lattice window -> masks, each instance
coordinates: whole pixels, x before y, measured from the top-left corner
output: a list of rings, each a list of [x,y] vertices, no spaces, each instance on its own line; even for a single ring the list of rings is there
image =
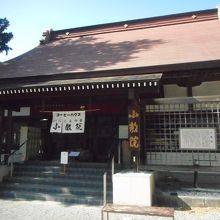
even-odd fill
[[[192,163],[195,158],[201,161],[209,161],[208,165],[212,164],[210,161],[216,161],[216,153],[220,153],[220,102],[202,102],[204,103],[184,104],[168,104],[148,105],[146,106],[145,123],[144,139],[146,152],[147,156],[147,160],[151,159],[151,163],[159,163],[164,164],[161,162],[165,160],[169,164],[170,157],[171,153],[177,153],[172,155],[172,161],[176,160],[177,165],[180,153],[189,153],[188,160]],[[179,128],[216,128],[216,144],[217,142],[216,150],[212,151],[207,150],[203,151],[199,150],[185,150],[180,149],[179,142]],[[184,164],[188,164],[185,161]],[[163,156],[166,155],[166,158]]]

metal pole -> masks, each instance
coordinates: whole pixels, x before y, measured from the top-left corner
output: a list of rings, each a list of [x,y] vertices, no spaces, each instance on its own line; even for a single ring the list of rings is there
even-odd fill
[[[64,174],[66,174],[66,164],[64,164]]]
[[[121,140],[119,140],[118,147],[118,164],[121,164]]]
[[[13,175],[13,161],[14,157],[13,159],[14,155],[12,153],[11,158],[11,160],[10,173],[11,178]],[[8,159],[9,161],[10,156]]]
[[[140,170],[140,151],[138,151],[137,154],[137,172],[141,171]]]
[[[194,187],[197,188],[198,188],[198,171],[196,169],[194,172]]]
[[[113,155],[111,167],[112,169],[112,178],[113,180],[114,170],[114,157]]]
[[[134,173],[135,172],[139,172],[139,156],[137,151],[133,151],[133,155],[132,153],[133,157],[132,155],[133,168]]]
[[[132,163],[133,169],[133,171],[136,172],[136,157],[133,151],[132,157],[132,161],[133,165]]]
[[[106,196],[107,192],[107,173],[105,172],[103,176],[103,204],[105,207],[106,204],[107,199],[106,201],[107,194]]]

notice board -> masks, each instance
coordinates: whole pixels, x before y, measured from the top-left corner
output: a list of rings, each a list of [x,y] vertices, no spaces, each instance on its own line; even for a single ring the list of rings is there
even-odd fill
[[[180,136],[180,149],[193,150],[215,150],[216,148],[216,132],[215,128],[181,128],[179,132],[180,133],[179,138]]]

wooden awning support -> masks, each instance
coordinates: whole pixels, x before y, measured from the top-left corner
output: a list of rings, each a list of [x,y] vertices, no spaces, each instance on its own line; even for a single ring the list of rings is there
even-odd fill
[[[99,111],[102,109],[90,109],[86,110],[80,109],[78,110],[73,110],[75,111],[79,111],[92,112]],[[42,113],[48,113],[59,112],[61,111],[39,111]]]

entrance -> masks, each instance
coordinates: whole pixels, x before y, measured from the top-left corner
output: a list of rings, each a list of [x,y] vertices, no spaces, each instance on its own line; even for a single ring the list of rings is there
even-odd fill
[[[128,121],[127,111],[128,111],[127,91],[125,91],[121,94],[119,90],[117,95],[107,94],[101,94],[94,96],[69,96],[49,97],[44,100],[37,101],[32,103],[28,101],[27,105],[30,109],[29,114],[26,116],[13,117],[13,137],[20,137],[21,135],[25,136],[24,141],[27,141],[26,146],[28,153],[25,160],[60,160],[60,155],[61,151],[79,151],[80,155],[79,158],[74,158],[80,161],[97,162],[108,162],[109,155],[113,155],[113,152],[117,152],[118,144],[118,129],[119,125],[127,125]],[[64,133],[50,133],[50,128],[52,120],[52,113],[62,111],[77,111],[80,109],[85,109],[86,113],[85,120],[85,129],[84,133]],[[25,133],[20,131],[22,126],[26,128]],[[19,146],[19,139],[17,146]],[[15,125],[17,126],[15,130]]]
[[[107,162],[109,154],[117,148],[118,144],[118,130],[119,120],[117,116],[111,115],[87,115],[85,125],[85,132],[76,134],[72,133],[62,134],[64,133],[50,133],[49,128],[42,130],[43,152],[42,158],[46,160],[58,160],[60,157],[60,151],[80,151],[80,156],[76,159],[80,161],[99,162]]]

